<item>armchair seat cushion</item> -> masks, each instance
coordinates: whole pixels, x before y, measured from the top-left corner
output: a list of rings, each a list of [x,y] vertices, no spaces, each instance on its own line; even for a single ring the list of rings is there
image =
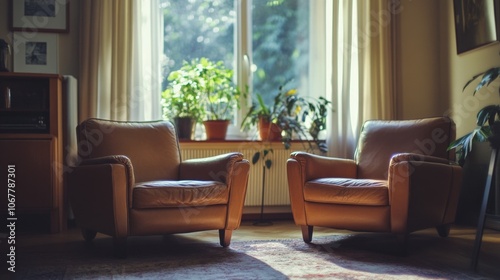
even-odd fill
[[[335,204],[354,205],[379,206],[385,206],[389,205],[388,181],[384,180],[361,179],[341,178],[321,178],[306,182],[304,186],[304,200],[310,202]]]
[[[204,206],[223,204],[227,204],[229,197],[229,190],[226,184],[216,181],[181,180],[177,181],[169,180],[161,180],[157,181],[153,181],[137,183],[133,190],[133,209],[157,208],[174,207]]]

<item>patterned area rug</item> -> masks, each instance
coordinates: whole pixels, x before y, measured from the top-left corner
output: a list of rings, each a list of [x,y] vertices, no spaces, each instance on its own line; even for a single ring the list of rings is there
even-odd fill
[[[52,244],[42,248],[32,248],[19,252],[15,274],[8,274],[13,279],[202,279],[385,279],[484,279],[466,269],[462,271],[454,270],[435,263],[431,260],[419,259],[417,249],[407,256],[401,256],[392,240],[392,247],[380,242],[359,246],[364,241],[353,235],[333,235],[333,236],[313,238],[313,244],[306,244],[301,239],[289,240],[255,241],[251,242],[241,241],[234,241],[229,248],[223,248],[216,243],[196,242],[178,242],[180,237],[164,237],[146,242],[131,238],[128,245],[128,259],[114,259],[111,252],[111,242],[109,238],[98,239],[89,245],[84,242],[67,242],[62,245]],[[419,240],[412,240],[413,246],[420,246]]]

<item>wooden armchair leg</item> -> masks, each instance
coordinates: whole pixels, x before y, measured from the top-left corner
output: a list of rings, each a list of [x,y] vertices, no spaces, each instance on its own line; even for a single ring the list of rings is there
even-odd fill
[[[126,258],[127,256],[127,237],[114,237],[113,240],[113,244],[114,256],[118,258]]]
[[[303,239],[305,243],[311,243],[312,239],[313,231],[313,226],[301,226],[302,233]]]
[[[220,245],[224,247],[228,247],[230,244],[231,239],[232,235],[232,230],[220,229],[219,232]]]
[[[97,232],[92,230],[84,229],[82,227],[81,232],[83,237],[85,241],[89,242],[93,240],[96,236]]]
[[[451,227],[450,223],[445,225],[441,225],[436,227],[437,233],[438,231],[439,236],[444,237],[448,237]]]

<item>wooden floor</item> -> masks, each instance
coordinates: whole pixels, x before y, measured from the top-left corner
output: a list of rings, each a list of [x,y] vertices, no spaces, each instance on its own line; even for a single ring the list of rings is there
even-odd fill
[[[475,235],[475,228],[463,226],[453,226],[448,238],[440,238],[434,229],[420,231],[410,234],[409,252],[413,257],[417,255],[422,258],[440,263],[444,266],[459,269],[470,268],[471,256]],[[241,227],[233,233],[232,242],[251,240],[296,239],[302,239],[300,229],[291,220],[274,220],[270,226],[254,225],[254,221],[243,221]],[[484,235],[477,271],[478,279],[500,279],[500,232],[495,230],[487,229]],[[17,237],[16,248],[17,254],[36,251],[37,245],[44,244],[53,244],[59,247],[71,242],[83,242],[79,229],[71,225],[68,230],[57,234],[39,233],[22,233]],[[344,234],[356,235],[355,248],[359,250],[373,250],[375,244],[384,244],[381,246],[398,247],[397,239],[387,242],[392,235],[376,233],[360,233],[315,227],[313,238],[314,243],[314,237]],[[218,242],[218,231],[208,231],[182,234],[178,234],[180,240],[191,242]],[[132,237],[135,242],[140,242],[148,237]],[[99,234],[96,238],[105,239],[110,237]]]

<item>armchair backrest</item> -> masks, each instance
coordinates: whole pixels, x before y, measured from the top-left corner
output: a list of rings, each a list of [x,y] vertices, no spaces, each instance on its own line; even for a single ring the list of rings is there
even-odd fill
[[[137,122],[126,122],[97,119],[88,119],[77,126],[78,154],[82,159],[86,159],[117,155],[125,155],[131,160],[134,170],[135,182],[141,182],[155,180],[178,179],[181,158],[177,136],[173,125],[167,121]]]
[[[454,151],[447,151],[448,146],[456,137],[455,123],[449,117],[436,117],[414,120],[401,120],[395,121],[373,120],[366,121],[362,127],[355,155],[355,159],[358,165],[358,178],[380,179],[382,180],[387,179],[389,163],[392,156],[399,153],[412,153],[454,160]]]

